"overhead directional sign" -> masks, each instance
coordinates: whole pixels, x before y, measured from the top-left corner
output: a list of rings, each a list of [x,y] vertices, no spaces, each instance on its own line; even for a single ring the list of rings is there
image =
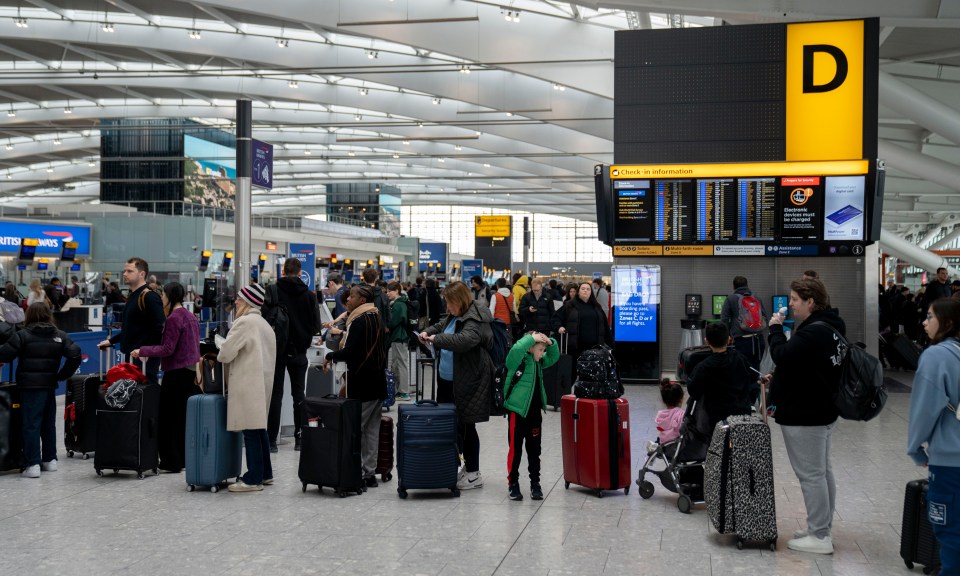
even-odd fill
[[[512,221],[511,216],[475,216],[475,236],[482,237],[509,237],[511,234],[511,225]]]

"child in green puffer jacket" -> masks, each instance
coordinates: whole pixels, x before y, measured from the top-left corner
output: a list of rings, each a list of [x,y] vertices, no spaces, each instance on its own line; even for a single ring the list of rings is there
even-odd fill
[[[526,447],[531,488],[531,499],[542,500],[543,495],[540,483],[540,463],[542,412],[546,404],[546,394],[543,381],[543,370],[555,364],[560,356],[556,341],[542,333],[530,332],[519,338],[507,355],[506,366],[508,377],[504,391],[504,406],[508,412],[509,422],[508,478],[509,498],[513,500],[522,500],[519,484],[519,468],[524,442]]]

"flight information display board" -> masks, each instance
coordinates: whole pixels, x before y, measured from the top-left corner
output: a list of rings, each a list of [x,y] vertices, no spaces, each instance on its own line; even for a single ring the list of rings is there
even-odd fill
[[[882,185],[882,166],[879,177],[871,163],[860,161],[729,164],[638,166],[607,166],[611,196],[614,256],[699,255],[814,255],[825,242],[847,243],[847,248],[838,248],[828,253],[859,255],[866,243],[874,240],[870,222],[879,217],[879,200],[871,197]]]

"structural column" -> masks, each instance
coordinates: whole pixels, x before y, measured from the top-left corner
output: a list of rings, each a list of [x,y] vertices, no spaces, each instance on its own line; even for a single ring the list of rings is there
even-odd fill
[[[250,100],[238,99],[236,103],[236,162],[237,176],[235,202],[235,217],[234,282],[236,291],[247,285],[249,280],[251,257],[252,171],[252,104]]]

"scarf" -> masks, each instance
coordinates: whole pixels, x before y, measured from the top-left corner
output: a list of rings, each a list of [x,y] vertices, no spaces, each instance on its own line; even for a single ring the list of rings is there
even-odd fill
[[[350,328],[354,320],[364,314],[373,312],[379,314],[375,304],[371,303],[366,303],[359,306],[349,313],[346,323],[346,331],[340,341],[340,349],[344,348],[348,337]]]

